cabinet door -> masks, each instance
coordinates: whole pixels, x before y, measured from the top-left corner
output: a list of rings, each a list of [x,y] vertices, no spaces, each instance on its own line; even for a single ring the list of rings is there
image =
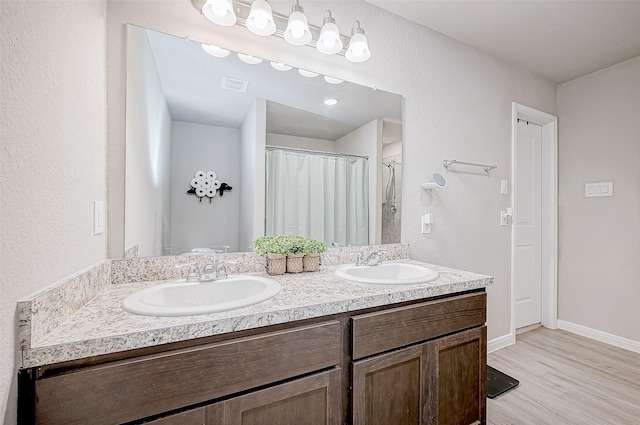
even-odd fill
[[[428,370],[427,389],[427,400],[428,414],[425,422],[430,425],[459,425],[486,424],[486,326],[482,327],[462,332],[438,339],[427,343],[426,348]]]
[[[419,425],[424,398],[423,394],[426,366],[422,344],[353,363],[352,413],[353,425]]]
[[[224,425],[264,425],[268,424],[287,425],[339,425],[341,412],[341,371],[338,367],[330,371],[303,378],[231,399],[224,402]]]

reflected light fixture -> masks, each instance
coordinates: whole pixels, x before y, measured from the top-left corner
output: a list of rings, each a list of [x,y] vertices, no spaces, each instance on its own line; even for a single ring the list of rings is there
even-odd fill
[[[201,45],[204,51],[210,55],[216,57],[223,58],[229,55],[230,51],[226,49],[224,49],[218,46],[202,43]]]
[[[305,77],[314,78],[312,77],[316,77],[320,74],[314,72],[303,69],[298,69],[299,74]]]
[[[340,52],[344,46],[340,36],[338,28],[335,23],[335,19],[331,16],[331,11],[327,10],[324,17],[323,24],[318,41],[316,43],[316,49],[320,52],[326,54],[334,54]]]
[[[244,54],[238,52],[238,58],[242,61],[248,64],[252,64],[252,65],[261,63],[264,60],[261,58],[250,55]]]
[[[363,62],[369,59],[371,55],[370,51],[369,51],[367,39],[362,28],[360,27],[360,23],[356,20],[354,23],[352,30],[352,35],[345,55],[346,59],[352,62]]]
[[[325,81],[330,84],[339,84],[343,82],[344,82],[344,80],[329,76],[326,76],[325,74],[324,79]]]
[[[246,20],[246,27],[252,32],[258,35],[267,36],[274,34],[276,30],[276,28],[271,7],[266,0],[255,0],[251,6],[250,13]]]
[[[222,26],[232,26],[236,23],[237,19],[233,9],[232,0],[207,0],[202,8],[202,12],[206,18],[215,23]]]
[[[289,44],[296,45],[305,45],[313,38],[309,28],[307,17],[303,14],[303,8],[299,5],[299,1],[295,0],[291,13],[289,16],[287,26],[284,32],[284,38]]]
[[[323,101],[324,104],[328,106],[333,106],[337,104],[339,100],[339,99],[331,97],[327,98],[326,97]]]
[[[292,66],[287,65],[281,62],[277,62],[271,61],[270,63],[273,68],[279,71],[287,71],[292,69]]]

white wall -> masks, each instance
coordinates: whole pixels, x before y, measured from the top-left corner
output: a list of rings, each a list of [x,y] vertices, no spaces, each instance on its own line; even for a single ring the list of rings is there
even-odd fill
[[[329,140],[294,136],[281,134],[267,133],[266,138],[266,145],[303,149],[316,150],[328,152],[336,152],[336,142]]]
[[[384,145],[383,144],[382,151],[382,157],[384,158],[396,155],[401,155],[402,153],[402,140],[394,142]]]
[[[382,120],[375,119],[346,135],[336,141],[336,150],[341,153],[368,156],[369,178],[369,244],[377,244],[381,243],[382,233],[382,207],[380,198],[382,183],[382,146],[383,124]]]
[[[240,177],[239,234],[238,243],[240,251],[246,251],[255,238],[264,234],[265,224],[264,216],[265,212],[265,154],[266,132],[266,100],[257,98],[254,104],[247,113],[240,130],[240,155],[242,159],[240,166]]]
[[[561,320],[599,331],[640,342],[640,312],[638,305],[640,296],[640,57],[633,59],[558,86],[558,105],[560,149],[559,226],[559,316]],[[584,198],[585,183],[613,181],[613,197]]]
[[[58,280],[105,259],[106,255],[106,235],[93,236],[93,200],[106,201],[106,137],[105,34],[106,6],[104,1],[80,2],[25,2],[2,1],[0,5],[1,57],[1,150],[0,249],[0,422],[9,425],[16,423],[16,376],[15,315],[16,301]]]
[[[500,194],[500,179],[510,179],[511,103],[514,101],[552,114],[556,114],[556,86],[551,82],[458,42],[361,1],[307,2],[304,6],[311,23],[320,24],[325,11],[330,8],[339,23],[352,22],[358,18],[366,30],[373,58],[362,64],[349,63],[343,57],[320,55],[311,48],[291,46],[277,37],[258,37],[241,27],[221,27],[212,24],[194,11],[189,2],[177,0],[160,2],[108,1],[109,156],[110,224],[114,230],[110,235],[110,255],[117,255],[122,249],[121,223],[123,195],[118,192],[123,177],[118,165],[124,153],[124,117],[121,112],[125,96],[122,26],[127,22],[244,52],[400,94],[405,97],[403,135],[404,148],[403,183],[402,240],[410,244],[412,258],[493,275],[496,283],[488,291],[488,337],[492,339],[510,334],[510,229],[499,225],[499,211],[509,206],[509,198]],[[425,213],[430,199],[419,186],[434,170],[446,175],[448,187],[432,210],[435,220],[431,234],[420,235],[420,216]],[[490,177],[447,172],[442,167],[443,158],[497,164]],[[276,1],[271,3],[275,11],[286,14],[290,11],[290,2]],[[348,26],[340,23],[343,34],[349,31]]]
[[[171,157],[172,161],[171,178],[171,237],[173,253],[177,254],[185,252],[197,247],[210,247],[214,245],[229,245],[231,251],[238,251],[240,170],[240,131],[237,129],[174,121],[172,127]],[[186,193],[190,188],[190,182],[197,170],[216,172],[218,181],[226,183],[234,189],[224,192],[223,196],[216,195],[211,201],[206,196],[201,203],[196,195]]]
[[[127,35],[127,88],[126,109],[127,119],[126,138],[131,142],[126,145],[126,181],[125,200],[127,207],[125,221],[126,230],[125,249],[138,245],[138,256],[156,256],[163,255],[165,246],[171,246],[170,234],[162,231],[168,227],[171,220],[170,212],[171,130],[171,116],[164,95],[153,54],[145,30],[135,27],[129,27]]]

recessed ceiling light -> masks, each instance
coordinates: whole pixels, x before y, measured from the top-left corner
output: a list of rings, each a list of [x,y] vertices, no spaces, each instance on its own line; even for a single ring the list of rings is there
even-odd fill
[[[328,83],[333,84],[339,84],[343,82],[344,80],[328,76],[324,76],[324,80]]]
[[[272,67],[277,70],[282,71],[287,71],[292,69],[292,67],[283,63],[279,62],[272,62],[274,61],[270,62]]]
[[[298,69],[298,72],[303,76],[311,78],[316,77],[320,74],[317,73],[302,69]]]
[[[264,59],[260,58],[250,55],[239,53],[238,54],[239,59],[248,64],[258,64],[262,62],[263,60]]]
[[[230,54],[230,50],[224,49],[218,46],[206,44],[201,44],[201,45],[204,51],[210,55],[216,57],[222,58],[227,56]]]
[[[328,106],[332,106],[337,104],[339,100],[339,99],[329,97],[331,98],[325,98],[323,101],[324,104]]]

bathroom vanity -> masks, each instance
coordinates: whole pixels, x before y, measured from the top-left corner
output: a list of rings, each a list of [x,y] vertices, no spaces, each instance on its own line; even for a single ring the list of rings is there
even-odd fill
[[[20,374],[20,423],[51,424],[122,424],[126,423],[236,425],[257,425],[430,424],[485,424],[486,350],[486,286],[493,282],[490,277],[439,267],[440,278],[430,284],[393,286],[353,284],[335,276],[333,267],[326,267],[322,272],[281,277],[283,292],[271,300],[227,316],[212,314],[197,326],[211,325],[210,335],[191,338],[182,334],[172,342],[153,345],[147,342],[134,349],[120,350],[115,340],[128,337],[123,332],[112,340],[112,348],[101,347],[91,355],[61,355],[49,357],[52,361],[23,368]],[[300,310],[286,300],[306,281],[306,285],[317,285],[327,298],[321,302],[298,301]],[[144,330],[130,330],[130,338],[144,335]],[[56,351],[66,344],[91,344],[77,341],[57,344]],[[150,318],[130,318],[148,324]],[[93,303],[106,303],[98,297]]]

